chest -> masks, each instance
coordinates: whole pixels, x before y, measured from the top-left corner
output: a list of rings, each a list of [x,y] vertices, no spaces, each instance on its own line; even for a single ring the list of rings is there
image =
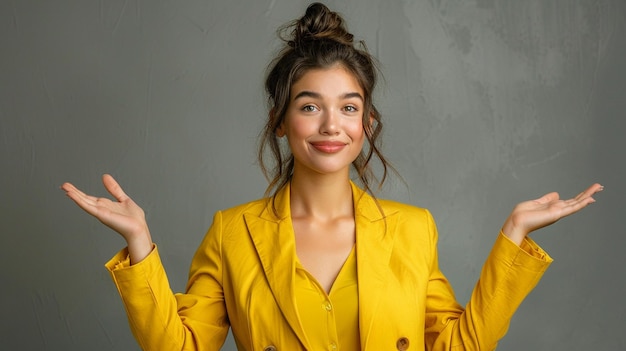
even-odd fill
[[[297,257],[304,269],[313,276],[328,294],[341,269],[353,248],[355,241],[355,226],[354,219],[349,217],[327,222],[309,220],[311,219],[293,219],[293,225]]]

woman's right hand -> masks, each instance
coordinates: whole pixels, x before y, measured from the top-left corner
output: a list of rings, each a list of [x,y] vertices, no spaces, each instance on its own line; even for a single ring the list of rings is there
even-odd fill
[[[128,196],[127,196],[120,186],[111,175],[105,174],[102,178],[103,183],[107,191],[114,197],[116,201],[105,198],[100,198],[88,195],[84,193],[70,183],[64,183],[61,187],[74,202],[85,211],[95,217],[102,223],[119,233],[127,241],[131,264],[137,263],[144,259],[152,250],[153,245],[151,239],[150,233],[146,222],[144,211]]]

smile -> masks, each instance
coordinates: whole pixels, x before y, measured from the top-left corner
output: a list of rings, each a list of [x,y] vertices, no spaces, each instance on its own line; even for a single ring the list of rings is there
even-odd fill
[[[321,152],[328,153],[335,153],[341,151],[346,145],[345,143],[337,141],[321,141],[319,142],[311,142],[310,144],[317,150]]]

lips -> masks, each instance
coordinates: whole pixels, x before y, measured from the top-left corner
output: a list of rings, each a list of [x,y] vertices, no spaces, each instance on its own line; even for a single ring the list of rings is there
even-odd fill
[[[310,143],[313,147],[319,151],[326,153],[335,153],[341,151],[346,145],[346,143],[338,141],[318,141],[316,142],[312,142]]]

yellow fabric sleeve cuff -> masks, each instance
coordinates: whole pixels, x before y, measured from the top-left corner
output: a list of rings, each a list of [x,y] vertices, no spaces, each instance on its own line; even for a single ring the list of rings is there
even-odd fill
[[[131,266],[128,248],[124,248],[112,257],[109,261],[105,263],[105,268],[114,276],[115,280],[120,281],[129,280],[137,276],[138,272],[144,272],[145,275],[151,276],[150,272],[152,272],[161,265],[161,261],[156,244],[153,244],[152,251],[141,261]]]
[[[511,240],[501,231],[494,246],[494,254],[501,257],[501,260],[507,262],[508,265],[521,266],[533,271],[540,272],[546,271],[547,266],[554,261],[553,260],[546,251],[545,251],[536,243],[530,238],[527,236],[519,246]],[[504,258],[508,256],[508,260]]]

